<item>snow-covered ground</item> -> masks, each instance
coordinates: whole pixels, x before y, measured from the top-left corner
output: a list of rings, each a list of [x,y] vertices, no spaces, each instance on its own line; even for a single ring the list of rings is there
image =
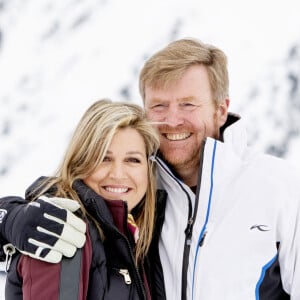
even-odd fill
[[[250,142],[265,150],[284,157],[299,165],[300,140],[299,136],[300,102],[299,82],[300,74],[300,23],[299,12],[300,4],[298,0],[275,1],[267,0],[263,1],[215,0],[208,1],[190,0],[126,0],[1,0],[0,6],[0,197],[10,194],[23,195],[24,190],[37,176],[52,174],[59,162],[69,136],[84,110],[96,99],[106,97],[118,100],[128,99],[141,104],[137,86],[138,72],[145,58],[174,39],[193,36],[219,47],[227,53],[229,59],[231,110],[241,113],[249,123]],[[0,293],[3,286],[3,281],[0,285]]]

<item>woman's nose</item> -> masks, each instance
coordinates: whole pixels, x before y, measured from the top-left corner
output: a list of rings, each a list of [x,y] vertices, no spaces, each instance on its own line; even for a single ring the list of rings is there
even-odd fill
[[[114,162],[111,166],[110,171],[110,176],[113,178],[124,178],[125,176],[125,170],[123,164],[118,162]]]

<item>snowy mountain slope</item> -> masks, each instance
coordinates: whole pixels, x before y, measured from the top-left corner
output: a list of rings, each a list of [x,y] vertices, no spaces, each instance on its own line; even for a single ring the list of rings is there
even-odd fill
[[[257,78],[257,82],[249,90],[247,99],[249,103],[245,102],[240,104],[240,110],[244,116],[248,118],[249,124],[250,142],[253,144],[259,144],[262,149],[271,154],[289,159],[300,165],[299,155],[300,139],[300,43],[291,46],[286,55],[282,60],[273,65],[270,65],[264,74]]]
[[[221,47],[228,54],[231,79],[231,107],[249,118],[251,141],[272,153],[289,157],[299,146],[297,128],[287,114],[292,103],[299,102],[299,92],[287,93],[293,77],[298,78],[299,73],[296,69],[297,49],[291,57],[285,58],[300,37],[299,20],[296,12],[297,1],[289,0],[284,5],[273,1],[260,2],[254,1],[250,5],[231,0],[225,5],[218,1],[207,3],[196,1],[107,1],[87,0],[39,1],[1,0],[0,29],[1,34],[0,55],[0,196],[13,193],[22,194],[26,186],[38,175],[52,173],[58,164],[69,136],[82,113],[93,101],[101,97],[109,97],[115,99],[127,99],[141,103],[137,87],[138,73],[144,59],[173,39],[189,36],[194,36]],[[275,137],[273,133],[276,124],[285,124]],[[277,104],[273,106],[274,98],[278,99]],[[295,112],[293,119],[298,120]],[[272,2],[272,11],[268,9]]]
[[[271,153],[297,161],[299,145],[299,61],[300,19],[298,15],[299,4],[297,0],[271,1],[244,3],[235,0],[202,2],[193,0],[183,1],[166,0],[162,3],[158,0],[153,1],[55,0],[1,0],[0,6],[0,196],[10,193],[23,193],[24,188],[38,175],[51,173],[57,165],[69,136],[82,113],[98,97],[110,97],[114,99],[128,99],[141,103],[137,87],[138,72],[145,58],[173,39],[188,36],[194,36],[221,47],[228,54],[231,79],[231,109],[240,113],[249,121],[250,141]]]

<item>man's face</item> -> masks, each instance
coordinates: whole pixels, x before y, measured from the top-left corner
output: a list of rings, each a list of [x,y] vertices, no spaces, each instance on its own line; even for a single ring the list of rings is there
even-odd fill
[[[212,95],[207,72],[205,67],[200,65],[190,67],[179,81],[164,89],[154,89],[146,86],[145,91],[145,107],[147,115],[150,120],[154,121],[160,134],[160,140],[161,144],[160,149],[164,159],[174,167],[179,173],[183,170],[187,168],[198,166],[200,157],[199,152],[202,142],[207,137],[219,138],[219,128],[226,122],[229,100],[225,99],[220,105],[216,106]]]

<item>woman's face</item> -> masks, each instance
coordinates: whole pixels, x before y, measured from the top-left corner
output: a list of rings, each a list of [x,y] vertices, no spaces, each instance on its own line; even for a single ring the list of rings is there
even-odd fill
[[[97,193],[107,200],[122,200],[127,202],[129,213],[142,199],[146,192],[148,181],[148,163],[144,140],[137,130],[129,127],[117,132],[113,138],[103,162],[101,163],[91,175],[84,179],[84,182]]]

